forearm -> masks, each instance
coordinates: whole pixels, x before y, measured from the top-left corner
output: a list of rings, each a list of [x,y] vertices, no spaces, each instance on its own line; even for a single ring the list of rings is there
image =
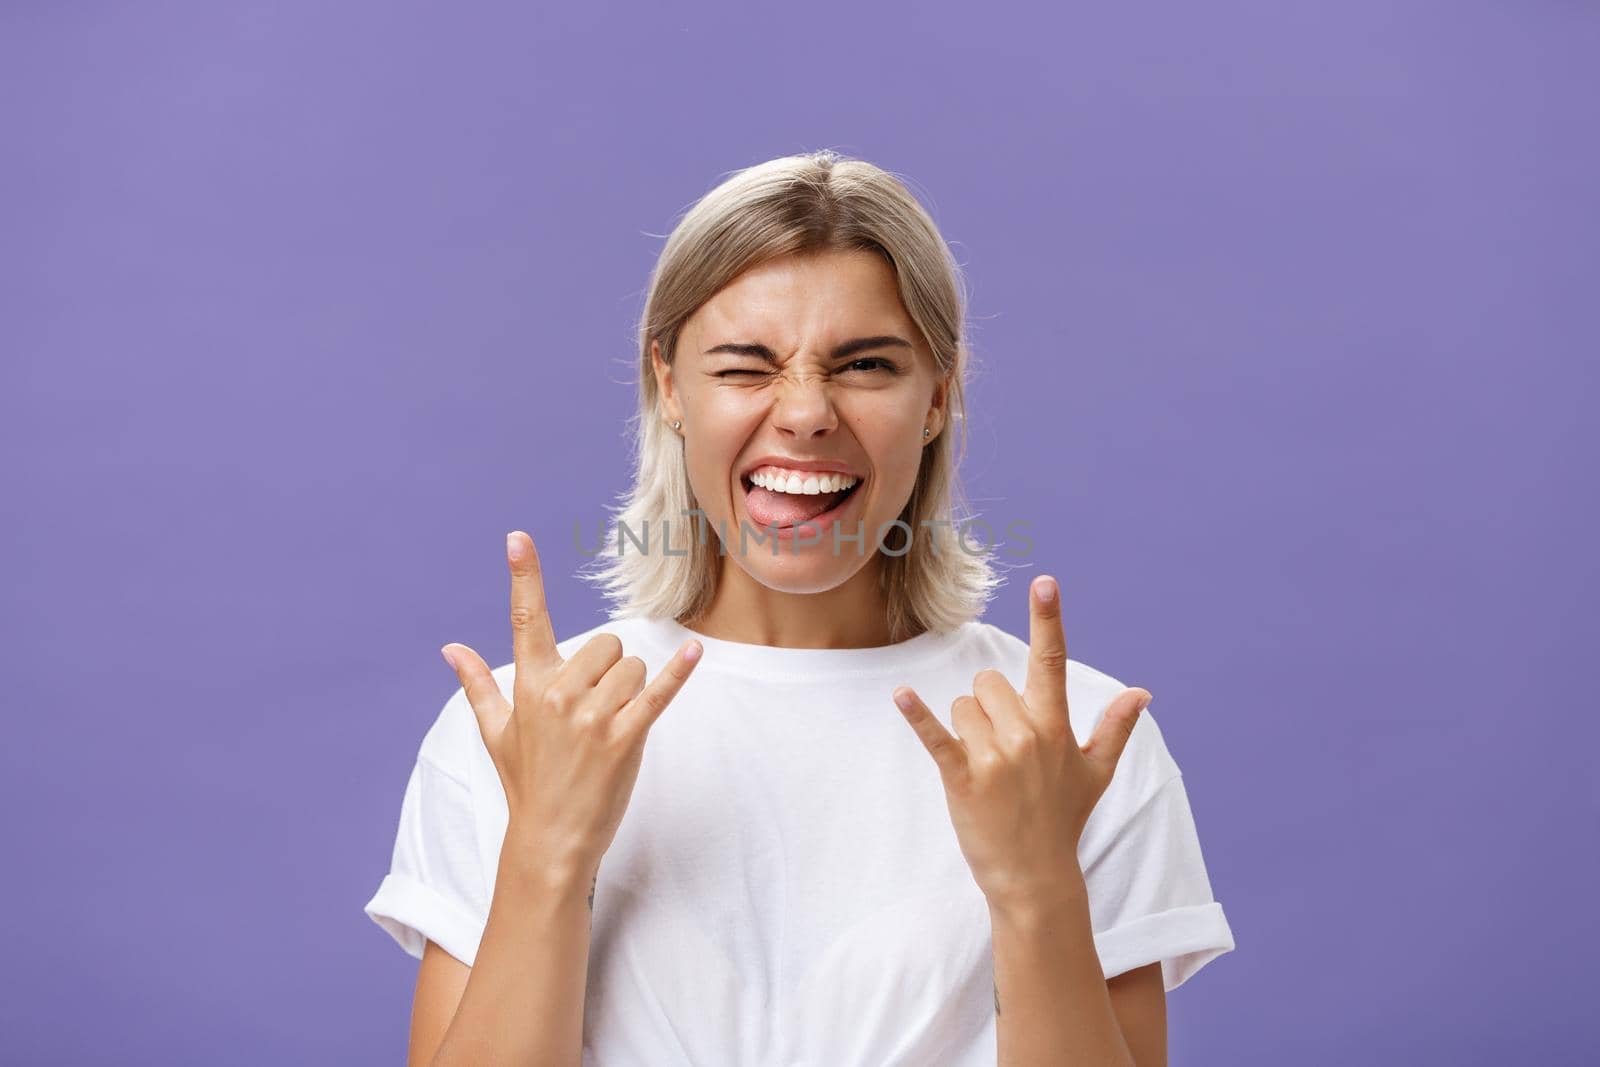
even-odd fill
[[[508,828],[499,863],[495,891],[483,937],[460,1002],[432,1063],[433,1067],[488,1063],[515,1063],[546,1067],[578,1067],[581,1060],[582,1026],[592,914],[592,879],[576,872],[567,873],[531,854]]]
[[[1087,892],[1081,874],[1076,873],[1050,898],[990,906],[995,972],[998,1067],[1136,1067],[1118,1023],[1095,948]]]

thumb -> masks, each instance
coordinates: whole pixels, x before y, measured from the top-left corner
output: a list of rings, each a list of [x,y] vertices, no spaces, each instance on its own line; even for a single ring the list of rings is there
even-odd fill
[[[486,662],[470,647],[457,643],[451,643],[441,647],[441,653],[447,663],[455,672],[473,712],[486,748],[493,754],[496,747],[494,743],[510,716],[511,708]]]
[[[948,781],[965,766],[964,744],[943,726],[914,690],[908,686],[900,686],[892,694],[894,702],[936,764],[942,778]]]

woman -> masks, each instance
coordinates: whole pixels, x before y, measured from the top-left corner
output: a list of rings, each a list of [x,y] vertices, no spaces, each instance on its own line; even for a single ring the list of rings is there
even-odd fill
[[[609,622],[558,642],[546,611],[538,552],[525,533],[508,536],[515,661],[495,670],[460,643],[443,648],[462,685],[425,736],[405,794],[392,868],[365,911],[421,961],[412,1016],[411,1064],[507,1062],[630,1065],[916,1065],[1165,1063],[1164,995],[1234,943],[1209,884],[1180,774],[1144,704],[1150,695],[1067,658],[1056,583],[1044,576],[1031,585],[1027,643],[977,618],[998,581],[988,551],[957,525],[953,423],[962,417],[965,352],[959,272],[931,219],[899,181],[872,165],[824,152],[775,160],[737,173],[691,208],[663,249],[643,315],[636,478],[594,575],[615,605]]]

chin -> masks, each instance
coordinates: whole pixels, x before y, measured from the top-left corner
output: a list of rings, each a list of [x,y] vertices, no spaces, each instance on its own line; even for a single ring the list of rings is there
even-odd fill
[[[772,555],[771,544],[756,545],[752,543],[748,554],[742,559],[735,557],[733,561],[753,579],[773,591],[798,595],[825,593],[844,585],[866,564],[867,556],[857,557],[849,544],[842,547],[840,555],[836,557],[832,554],[830,541],[826,540],[804,546],[795,555],[789,543],[780,542],[777,556]]]

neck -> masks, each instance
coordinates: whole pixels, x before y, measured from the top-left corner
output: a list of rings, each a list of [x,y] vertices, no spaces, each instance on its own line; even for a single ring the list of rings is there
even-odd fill
[[[772,589],[753,578],[735,561],[725,556],[711,606],[699,618],[681,620],[686,626],[709,637],[776,647],[803,648],[854,648],[877,647],[890,644],[887,604],[880,582],[881,558],[875,557],[842,584],[817,592],[790,592]]]

